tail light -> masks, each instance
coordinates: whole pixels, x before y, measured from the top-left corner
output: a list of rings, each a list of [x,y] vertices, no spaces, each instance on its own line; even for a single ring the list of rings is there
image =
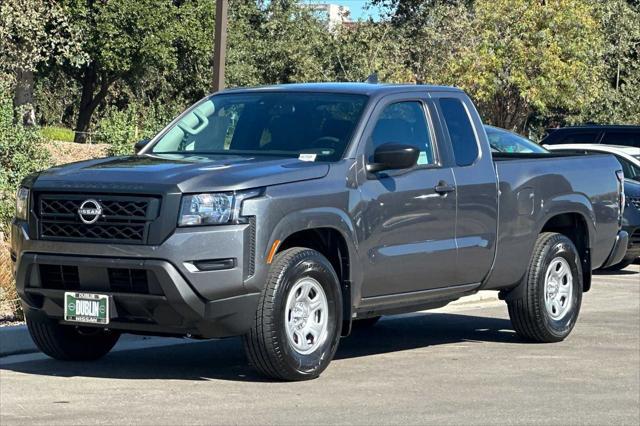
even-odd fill
[[[625,197],[624,186],[624,175],[622,170],[617,170],[616,175],[618,180],[619,198],[619,225],[622,225],[622,219],[626,203]]]

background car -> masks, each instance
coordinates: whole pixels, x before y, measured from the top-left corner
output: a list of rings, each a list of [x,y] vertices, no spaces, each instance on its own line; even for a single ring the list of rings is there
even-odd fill
[[[640,126],[600,125],[586,125],[584,126],[576,126],[553,129],[547,129],[547,135],[541,142],[542,145],[574,144],[600,144],[622,146],[640,147]]]
[[[511,153],[548,153],[549,151],[532,141],[516,133],[492,126],[486,124],[484,127],[488,137],[492,151],[496,152]]]
[[[630,237],[628,249],[623,261],[608,268],[610,270],[619,270],[624,268],[635,261],[640,255],[640,148],[620,146],[614,146],[594,144],[571,144],[567,145],[559,145],[547,146],[548,149],[554,152],[569,152],[590,154],[593,153],[609,153],[615,155],[621,164],[625,178],[625,183],[624,187],[626,196],[626,205],[623,220],[623,229],[627,231]]]

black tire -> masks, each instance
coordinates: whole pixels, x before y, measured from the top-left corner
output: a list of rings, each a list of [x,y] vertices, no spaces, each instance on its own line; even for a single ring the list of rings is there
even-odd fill
[[[583,290],[583,276],[580,258],[576,248],[572,241],[562,234],[548,232],[540,234],[535,244],[530,265],[522,283],[523,287],[518,293],[519,297],[511,299],[507,298],[508,310],[514,328],[519,335],[527,340],[545,343],[562,341],[570,334],[576,322],[580,309]],[[545,281],[548,268],[552,261],[559,257],[564,258],[568,264],[573,281],[573,288],[571,300],[572,305],[562,318],[554,319],[545,306]]]
[[[633,258],[623,258],[623,260],[619,263],[602,269],[602,270],[607,271],[619,271],[624,269],[635,261],[636,257],[631,257]]]
[[[380,320],[381,316],[377,316],[373,317],[360,319],[357,319],[353,321],[352,326],[354,329],[365,329],[373,327],[376,323]]]
[[[55,359],[65,361],[91,361],[101,358],[110,351],[119,339],[120,334],[114,331],[88,327],[78,327],[66,325],[61,325],[53,321],[43,318],[31,318],[27,316],[26,321],[31,337],[38,348],[47,355]]]
[[[244,346],[249,361],[262,375],[279,380],[296,381],[317,378],[333,359],[339,342],[342,320],[342,295],[338,278],[330,262],[317,251],[305,248],[291,248],[277,254],[271,266],[266,284],[259,302],[254,323],[249,333],[244,336]],[[302,277],[311,277],[321,285],[328,301],[327,331],[324,339],[314,351],[308,354],[300,354],[290,342],[286,332],[285,315],[287,298],[291,290]]]

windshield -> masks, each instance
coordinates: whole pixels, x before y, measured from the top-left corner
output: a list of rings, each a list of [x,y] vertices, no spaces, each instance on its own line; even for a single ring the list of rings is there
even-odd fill
[[[548,153],[549,151],[533,142],[523,137],[511,132],[489,126],[485,126],[485,128],[492,150],[503,153]]]
[[[210,154],[245,155],[299,156],[311,161],[339,161],[345,151],[368,98],[360,95],[321,93],[289,93],[266,92],[246,94],[225,94],[213,96],[197,104],[176,123],[164,133],[150,151],[155,154],[183,154],[206,155]]]

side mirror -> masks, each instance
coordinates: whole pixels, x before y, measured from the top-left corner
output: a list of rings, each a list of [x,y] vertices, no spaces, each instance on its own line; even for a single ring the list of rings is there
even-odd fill
[[[134,150],[137,155],[145,146],[147,146],[150,141],[150,139],[146,138],[144,139],[142,139],[135,144],[134,146]]]
[[[409,145],[393,143],[386,143],[375,149],[373,163],[367,164],[367,171],[373,173],[386,170],[401,169],[406,169],[416,166],[420,152],[416,147]]]

